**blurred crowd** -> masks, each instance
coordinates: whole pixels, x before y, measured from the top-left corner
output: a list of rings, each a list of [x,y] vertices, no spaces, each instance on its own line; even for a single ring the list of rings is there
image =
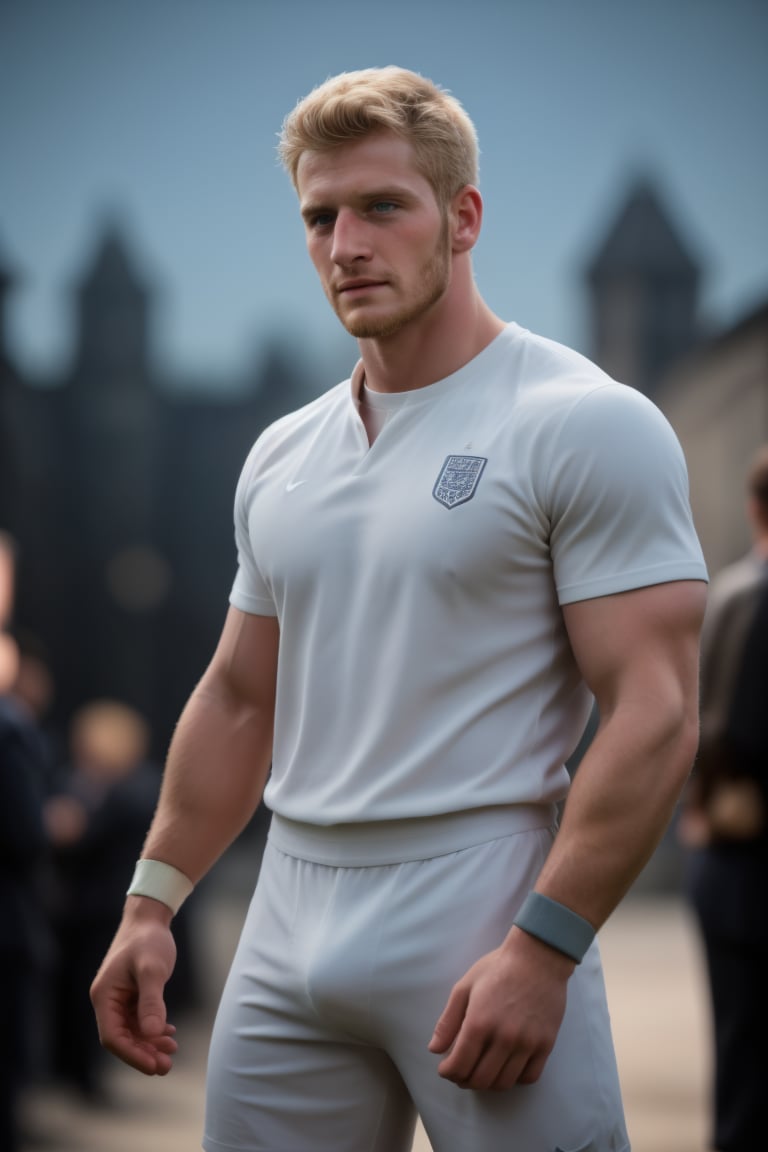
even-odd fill
[[[4,994],[0,999],[0,1150],[15,1152],[21,1147],[18,1116],[21,1093],[29,1084],[59,1082],[90,1105],[106,1102],[104,1067],[109,1058],[100,1046],[89,998],[89,987],[119,922],[126,890],[159,794],[161,767],[150,759],[151,735],[146,719],[125,701],[101,698],[84,703],[71,718],[64,733],[57,733],[48,724],[56,687],[42,643],[13,629],[15,550],[13,539],[0,531],[0,977]],[[192,949],[185,943],[179,950],[183,959],[169,986],[170,1005],[176,1014],[197,1006]],[[194,899],[174,922],[175,934],[188,934]]]

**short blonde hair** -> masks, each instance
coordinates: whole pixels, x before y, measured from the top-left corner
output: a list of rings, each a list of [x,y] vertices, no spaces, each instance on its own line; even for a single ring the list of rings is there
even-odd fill
[[[432,186],[439,204],[444,207],[463,186],[478,183],[478,144],[475,128],[459,101],[448,92],[417,73],[393,66],[342,73],[327,80],[307,95],[284,120],[278,148],[280,158],[296,188],[299,160],[305,151],[325,151],[380,130],[393,131],[413,144],[418,168]]]

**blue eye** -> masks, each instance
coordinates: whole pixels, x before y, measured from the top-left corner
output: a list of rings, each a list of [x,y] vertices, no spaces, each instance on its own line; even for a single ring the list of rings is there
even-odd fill
[[[373,204],[373,209],[376,214],[386,214],[390,213],[398,207],[395,203],[387,201],[380,201]]]

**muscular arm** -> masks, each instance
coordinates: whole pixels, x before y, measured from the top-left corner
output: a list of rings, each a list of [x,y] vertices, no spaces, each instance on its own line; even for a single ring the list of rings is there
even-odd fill
[[[141,855],[174,865],[196,883],[242,830],[260,802],[271,759],[273,722],[279,633],[276,618],[248,615],[231,607],[214,657],[185,707],[170,746],[159,803]]]
[[[670,820],[694,758],[698,736],[698,641],[705,600],[705,585],[695,582],[675,582],[568,605],[563,611],[571,645],[584,677],[596,698],[601,717],[597,733],[576,774],[555,843],[535,885],[536,890],[578,913],[598,929],[612,912],[652,854]],[[440,1074],[467,1088],[500,1088],[537,1080],[555,1042],[565,1008],[567,981],[574,968],[573,961],[514,926],[499,949],[481,958],[454,988],[429,1048],[434,1052],[451,1051],[439,1065]]]
[[[233,608],[229,611],[215,655],[184,709],[169,749],[160,799],[141,855],[173,865],[197,883],[252,817],[261,797],[270,764],[279,635],[275,618],[246,615]],[[102,1043],[119,1058],[146,1074],[167,1074],[176,1050],[173,1027],[167,1023],[163,991],[175,964],[175,945],[170,930],[171,910],[159,901],[142,896],[128,896],[119,929],[90,990]]]
[[[599,929],[648,861],[668,825],[692,765],[698,742],[698,640],[706,593],[704,583],[676,582],[566,606],[563,612],[575,656],[598,705],[600,721],[595,737],[576,773],[556,841],[535,888],[578,912]]]

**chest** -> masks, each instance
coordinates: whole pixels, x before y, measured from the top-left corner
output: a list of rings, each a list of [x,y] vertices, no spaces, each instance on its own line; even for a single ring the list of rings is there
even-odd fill
[[[549,566],[547,518],[537,499],[523,445],[518,444],[513,422],[500,422],[464,406],[443,411],[407,409],[390,416],[371,447],[361,421],[352,412],[346,419],[331,421],[258,474],[249,504],[249,529],[255,559],[279,603],[287,589],[310,588],[325,580],[347,583],[361,578],[384,595],[415,581],[441,591],[459,590],[465,595],[487,596],[493,588],[510,587]]]

